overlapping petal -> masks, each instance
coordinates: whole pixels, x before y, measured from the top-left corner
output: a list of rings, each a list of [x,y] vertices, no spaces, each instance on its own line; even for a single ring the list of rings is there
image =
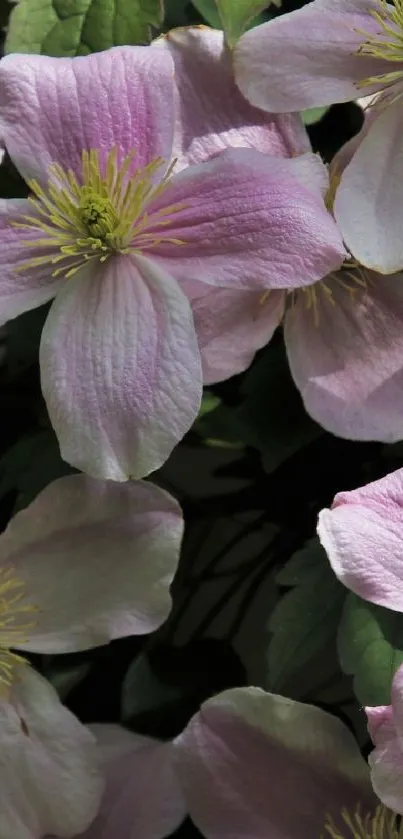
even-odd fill
[[[251,362],[257,350],[264,346],[271,338],[283,316],[285,297],[284,292],[275,290],[268,293],[233,291],[213,288],[201,283],[183,283],[183,288],[191,302],[196,332],[202,363],[204,385],[221,381],[246,369]]]
[[[355,811],[359,800],[365,811],[371,810],[373,803],[367,767],[359,752],[355,739],[339,720],[314,707],[265,692],[257,688],[239,688],[226,691],[206,701],[175,742],[176,768],[192,819],[207,839],[265,839],[269,836],[285,839],[295,836],[311,838],[322,834],[327,816],[332,816],[337,823],[342,806]]]
[[[250,147],[275,156],[286,157],[310,151],[310,142],[300,116],[288,114],[270,116],[249,104],[240,93],[235,84],[230,53],[224,45],[224,32],[200,26],[174,29],[153,43],[155,47],[169,51],[173,59],[175,67],[175,78],[179,96],[179,116],[176,124],[174,156],[178,158],[177,168],[183,168],[186,164],[199,163],[229,147]]]
[[[106,777],[106,788],[98,816],[81,839],[132,839],[137,836],[143,839],[161,839],[170,835],[180,824],[186,813],[186,808],[173,765],[172,745],[169,741],[165,743],[132,733],[118,726],[106,725],[97,725],[90,728],[97,738],[100,755]]]
[[[368,759],[371,771],[371,779],[375,791],[383,803],[397,813],[403,814],[403,672],[403,668],[400,667],[393,678],[391,702],[391,706],[369,707],[365,709],[367,714],[369,731],[375,747]]]
[[[321,192],[327,174],[319,158],[312,154],[289,160],[271,157],[252,149],[228,149],[209,162],[191,167],[174,176],[160,198],[150,208],[149,234],[153,234],[152,213],[174,204],[184,205],[168,218],[160,243],[152,249],[152,257],[178,280],[195,280],[219,287],[249,290],[295,287],[310,284],[341,265],[345,252],[337,226],[325,207]],[[168,242],[168,237],[184,242],[182,246]]]
[[[171,603],[169,588],[178,563],[183,524],[179,506],[167,493],[147,482],[128,482],[123,484],[93,480],[81,474],[63,478],[47,486],[30,506],[15,516],[0,539],[0,565],[3,569],[12,568],[12,574],[24,588],[17,590],[23,597],[19,603],[36,607],[25,639],[17,639],[16,646],[22,649],[51,653],[61,653],[83,649],[106,643],[114,638],[151,632],[164,621],[170,611]],[[0,631],[0,645],[3,639]]]
[[[43,265],[38,265],[27,268],[21,268],[23,263],[44,252],[27,245],[37,235],[24,228],[13,226],[17,224],[24,224],[24,215],[32,215],[33,211],[29,202],[22,199],[0,199],[0,319],[0,325],[24,312],[49,301],[57,292],[64,282],[63,278],[53,278],[49,269],[44,270]]]
[[[320,424],[333,433],[349,439],[392,441],[401,439],[403,432],[403,275],[386,277],[370,272],[361,272],[356,281],[353,274],[346,270],[326,280],[325,289],[319,283],[317,288],[298,295],[285,319],[285,338],[291,371],[307,410]],[[313,293],[316,305],[311,305]]]
[[[75,59],[33,55],[9,55],[2,59],[0,69],[0,138],[16,166],[24,178],[36,178],[43,184],[49,177],[48,166],[56,162],[80,175],[82,149],[99,149],[101,161],[113,147],[117,146],[120,159],[136,148],[134,164],[141,168],[157,156],[170,160],[172,150],[174,123],[174,109],[173,64],[170,55],[163,51],[155,52],[146,47],[116,47],[116,48]]]
[[[377,0],[315,0],[302,8],[254,28],[243,35],[234,48],[234,68],[236,81],[242,93],[254,105],[275,113],[294,111],[356,99],[359,94],[359,81],[391,70],[389,62],[359,54],[358,49],[369,35],[382,33],[382,29],[370,12],[378,9]],[[365,85],[365,92],[369,94],[379,88],[379,84]]]
[[[403,567],[401,553],[403,530],[403,470],[401,469],[354,491],[337,494],[331,508],[322,510],[319,516],[318,533],[334,571],[341,582],[364,599],[399,612],[403,612]]]
[[[336,218],[347,245],[353,255],[363,264],[386,275],[403,269],[403,246],[401,232],[401,196],[400,185],[403,173],[403,117],[400,100],[381,111],[377,117],[371,120],[370,125],[343,175],[336,197],[334,208]]]
[[[88,826],[96,815],[104,786],[98,766],[95,738],[60,702],[56,692],[49,683],[27,665],[20,665],[8,702],[0,698],[0,833],[2,837],[14,837],[18,839],[41,839],[46,835],[61,837],[74,837]]]
[[[42,387],[51,419],[59,439],[63,458],[92,476],[117,480],[144,476],[160,466],[194,421],[200,404],[202,385],[201,363],[189,302],[172,277],[145,258],[124,256],[112,259],[95,272],[81,270],[63,289],[52,306],[42,334],[40,353]]]

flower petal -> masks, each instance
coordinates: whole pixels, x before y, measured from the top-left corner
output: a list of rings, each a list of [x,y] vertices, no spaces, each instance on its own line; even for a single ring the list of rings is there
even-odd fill
[[[190,26],[172,30],[154,42],[153,46],[169,51],[175,64],[175,78],[179,93],[180,116],[177,122],[176,141],[174,147],[174,157],[179,158],[177,168],[182,168],[187,164],[202,162],[228,147],[249,147],[280,157],[288,157],[310,151],[310,142],[305,128],[299,115],[292,114],[270,116],[249,105],[235,85],[230,52],[224,47],[224,32],[201,26],[195,27]]]
[[[118,47],[99,53],[73,58],[56,58],[40,55],[9,55],[2,59],[0,67],[0,137],[12,159],[24,178],[36,178],[43,183],[48,180],[48,166],[55,161],[79,174],[81,170],[82,149],[99,149],[103,160],[115,144],[122,158],[136,147],[135,166],[142,167],[159,155],[168,160],[171,156],[174,124],[173,88],[173,63],[168,53],[151,50],[147,47]]]
[[[0,700],[0,803],[2,836],[23,839],[37,839],[50,834],[60,837],[74,837],[88,826],[96,815],[100,802],[103,786],[99,771],[95,738],[60,702],[56,692],[47,681],[27,665],[20,665],[8,700]]]
[[[285,295],[280,290],[267,293],[232,291],[224,289],[215,289],[201,283],[183,283],[182,287],[191,302],[196,332],[202,363],[204,385],[221,381],[246,369],[251,362],[257,350],[268,343],[283,316]]]
[[[284,15],[250,30],[241,37],[234,48],[234,68],[236,81],[242,93],[253,105],[272,112],[296,111],[356,99],[359,89],[357,82],[391,70],[389,62],[358,54],[358,48],[366,39],[366,35],[382,33],[382,29],[371,14],[379,8],[378,0],[315,0],[302,8]],[[367,94],[379,89],[379,85],[364,86]]]
[[[285,337],[291,371],[309,414],[329,431],[344,438],[390,442],[401,439],[403,423],[403,275],[385,277],[378,274],[361,272],[361,280],[367,283],[366,289],[355,284],[347,270],[326,281],[327,294],[318,283],[316,294],[317,306],[315,323],[313,307],[307,305],[311,299],[306,293],[299,294],[296,303],[286,316]]]
[[[106,775],[106,789],[99,814],[89,829],[80,839],[132,839],[137,836],[141,839],[161,839],[170,835],[180,824],[186,814],[184,801],[172,765],[172,745],[141,736],[114,725],[95,725],[90,727],[97,738],[101,757]]]
[[[344,173],[337,191],[334,208],[336,218],[348,247],[356,258],[363,264],[384,274],[390,274],[403,268],[403,246],[400,221],[401,203],[401,194],[400,185],[403,174],[403,114],[400,100],[385,109],[372,121],[351,161]]]
[[[401,558],[401,547],[403,531],[403,468],[381,479],[356,490],[337,494],[331,509],[322,510],[319,515],[318,534],[336,575],[344,585],[366,600],[403,613],[403,568]]]
[[[167,493],[147,482],[118,483],[97,481],[82,475],[74,475],[56,481],[46,487],[30,506],[16,515],[0,538],[0,566],[12,569],[12,573],[25,587],[24,601],[35,606],[38,611],[33,614],[33,627],[27,631],[27,641],[15,643],[18,648],[46,653],[61,653],[93,647],[123,636],[146,633],[158,627],[169,614],[171,603],[169,588],[178,563],[183,524],[179,505]]]
[[[398,813],[403,814],[403,737],[403,668],[399,667],[393,679],[392,686],[392,706],[369,707],[365,709],[368,719],[368,726],[375,748],[368,758],[371,771],[371,780],[376,793],[385,805]]]
[[[176,765],[190,814],[198,829],[210,839],[265,839],[269,836],[285,839],[295,836],[310,839],[323,833],[327,815],[337,818],[343,806],[356,808],[359,799],[364,803],[366,811],[372,800],[367,767],[351,734],[340,721],[317,708],[253,688],[231,689],[205,702],[183,732],[174,742],[177,755]]]
[[[327,177],[325,168],[317,156],[310,154],[289,160],[271,157],[251,149],[227,149],[209,162],[189,167],[173,177],[162,195],[150,209],[150,227],[147,232],[152,236],[152,213],[174,204],[185,205],[167,217],[162,235],[156,226],[155,235],[161,242],[153,247],[152,255],[177,280],[197,280],[211,285],[237,289],[251,290],[294,287],[308,284],[340,266],[345,254],[340,234],[334,221],[323,202],[322,187]],[[167,237],[181,240],[182,246],[167,242]]]
[[[40,355],[42,386],[51,419],[59,439],[63,458],[94,477],[126,480],[131,477],[142,477],[160,466],[194,421],[200,404],[202,381],[200,357],[189,303],[172,278],[155,264],[142,257],[113,257],[95,272],[83,270],[67,283],[51,308],[42,336]]]
[[[27,213],[32,216],[32,208],[28,201],[21,199],[0,199],[0,325],[26,311],[37,307],[49,301],[54,296],[65,281],[62,277],[57,279],[51,276],[52,267],[37,266],[20,270],[20,266],[40,252],[27,247],[26,243],[37,236],[26,229],[15,227],[13,223],[23,223],[23,216]]]

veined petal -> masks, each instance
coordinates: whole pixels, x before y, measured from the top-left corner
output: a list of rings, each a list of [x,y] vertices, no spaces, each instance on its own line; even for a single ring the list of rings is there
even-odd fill
[[[14,223],[20,224],[24,222],[23,218],[24,214],[33,215],[32,208],[28,201],[21,199],[0,199],[0,325],[26,311],[37,307],[49,301],[57,292],[64,282],[64,278],[55,278],[51,276],[53,268],[51,262],[52,252],[49,247],[49,264],[35,266],[21,269],[21,265],[38,255],[43,255],[44,249],[36,249],[24,243],[37,239],[37,234],[24,228],[14,226]]]
[[[132,149],[136,149],[135,165],[141,168],[159,155],[169,162],[171,156],[174,124],[173,85],[173,63],[168,53],[151,51],[148,47],[114,47],[103,52],[74,58],[56,58],[40,55],[9,55],[2,59],[0,67],[0,137],[12,159],[24,178],[36,178],[43,184],[48,180],[48,166],[57,161],[66,169],[70,168],[78,175],[81,171],[81,158],[83,149],[99,149],[101,162],[115,145],[119,152],[118,161],[126,156]]]
[[[401,194],[400,185],[403,174],[403,116],[400,100],[381,111],[377,117],[373,119],[350,163],[346,168],[336,195],[334,210],[336,218],[347,245],[352,254],[364,265],[386,275],[403,269],[403,246],[400,221],[401,203]]]
[[[165,839],[180,825],[186,814],[186,810],[179,784],[173,769],[172,743],[162,742],[130,732],[116,725],[94,725],[89,728],[97,738],[100,755],[106,778],[106,788],[99,813],[92,825],[80,839],[132,839],[137,836],[141,839]]]
[[[20,665],[8,700],[0,699],[0,792],[1,836],[22,839],[41,839],[45,836],[75,837],[89,825],[97,813],[103,789],[98,763],[95,738],[60,702],[56,692],[45,679],[27,665]]]
[[[178,158],[177,170],[189,164],[202,162],[228,147],[250,147],[266,153],[281,157],[288,157],[310,151],[310,142],[305,128],[299,115],[291,114],[269,116],[260,110],[249,105],[235,85],[230,52],[225,48],[223,32],[202,26],[176,28],[154,41],[153,46],[169,51],[175,64],[175,79],[179,95],[179,110],[173,156]]]
[[[403,275],[386,277],[370,272],[362,273],[362,281],[367,287],[354,284],[354,275],[345,270],[326,280],[323,290],[320,284],[315,288],[299,294],[293,306],[287,313],[285,323],[285,338],[291,371],[309,414],[328,430],[337,435],[350,439],[392,442],[401,439],[403,424]],[[316,312],[311,304],[315,294]]]
[[[147,482],[128,482],[124,484],[95,480],[82,475],[74,475],[56,481],[46,487],[30,506],[16,515],[0,538],[0,567],[12,569],[16,578],[23,586],[24,602],[37,608],[32,614],[32,623],[23,642],[16,640],[15,647],[45,653],[64,653],[104,644],[115,638],[151,632],[165,620],[171,608],[170,586],[177,566],[183,529],[181,511],[175,500],[162,490]]]
[[[59,440],[63,458],[94,477],[121,480],[144,476],[160,466],[193,423],[199,407],[202,388],[201,364],[189,302],[176,283],[166,272],[144,257],[113,257],[95,272],[82,270],[67,283],[51,308],[42,336],[40,355],[42,386],[51,419]]]
[[[174,176],[161,197],[150,208],[149,236],[154,235],[152,213],[174,204],[184,205],[168,216],[159,242],[152,249],[153,258],[178,280],[194,280],[231,289],[257,290],[262,289],[295,287],[308,284],[340,266],[346,253],[335,222],[325,207],[321,193],[324,168],[318,157],[310,154],[290,160],[276,158],[246,148],[226,150],[209,162],[190,167]],[[308,168],[311,172],[311,189],[306,183]],[[180,245],[167,241],[173,238],[184,243]],[[155,228],[156,239],[160,232]]]
[[[284,15],[250,30],[241,37],[234,48],[234,69],[236,82],[244,96],[254,105],[270,112],[281,112],[296,111],[356,99],[359,94],[358,82],[391,70],[390,62],[357,54],[358,47],[367,40],[365,33],[378,35],[383,31],[370,12],[379,9],[378,0],[314,0],[302,8]],[[364,87],[368,94],[380,88],[377,84]]]
[[[230,689],[206,701],[174,743],[176,754],[176,767],[191,817],[200,831],[211,839],[265,839],[269,836],[285,839],[295,836],[308,839],[323,834],[327,815],[337,819],[343,806],[355,810],[360,800],[365,811],[371,808],[372,800],[368,770],[352,735],[340,721],[317,708],[251,687]]]
[[[210,384],[221,381],[246,369],[251,362],[257,350],[269,342],[283,315],[285,298],[284,291],[272,291],[268,293],[234,291],[212,288],[202,283],[182,283],[183,289],[191,301],[196,333],[202,362],[204,384]]]
[[[368,758],[374,790],[384,804],[398,813],[403,814],[403,725],[403,669],[401,666],[395,673],[392,684],[391,706],[369,707],[365,709],[367,715],[369,732],[375,747]]]
[[[403,531],[403,468],[357,490],[337,494],[331,508],[323,510],[319,515],[318,534],[335,573],[342,583],[364,599],[398,612],[403,612],[403,568],[401,558],[401,547]]]

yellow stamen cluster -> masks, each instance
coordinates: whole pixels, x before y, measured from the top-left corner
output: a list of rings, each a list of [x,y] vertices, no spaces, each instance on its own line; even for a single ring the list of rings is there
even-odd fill
[[[361,34],[366,37],[366,41],[358,49],[358,55],[366,56],[390,62],[403,63],[403,0],[393,0],[389,2],[385,0],[378,0],[378,9],[372,10],[370,13],[380,27],[379,35],[357,30]],[[369,77],[359,83],[360,88],[377,84],[387,87],[403,79],[403,69],[397,69]]]
[[[28,632],[36,623],[31,619],[37,608],[25,602],[25,584],[15,576],[12,568],[0,568],[0,696],[8,690],[13,680],[13,672],[16,664],[25,662],[25,658],[10,650],[26,642]]]
[[[325,826],[326,833],[333,839],[401,839],[400,817],[383,805],[379,805],[374,812],[368,813],[363,816],[359,808],[351,815],[345,808],[341,810],[341,817],[346,829],[345,831],[337,826],[332,818],[328,816]]]
[[[27,183],[33,195],[28,198],[34,210],[33,214],[24,216],[22,222],[13,222],[14,226],[28,230],[37,235],[22,243],[32,249],[46,249],[46,254],[34,256],[17,266],[19,271],[43,265],[53,265],[52,276],[56,277],[61,274],[69,278],[92,259],[103,263],[114,253],[126,253],[154,247],[162,241],[179,245],[183,242],[172,237],[156,236],[155,229],[169,225],[170,217],[184,205],[174,204],[148,213],[147,208],[166,188],[174,163],[170,166],[162,177],[155,177],[165,164],[162,158],[157,158],[142,169],[131,172],[135,149],[117,166],[118,151],[115,146],[109,153],[104,168],[101,163],[98,150],[94,149],[82,151],[81,174],[78,178],[70,169],[66,171],[57,163],[49,166],[49,182],[44,190],[35,179]],[[152,226],[153,232],[146,232]]]

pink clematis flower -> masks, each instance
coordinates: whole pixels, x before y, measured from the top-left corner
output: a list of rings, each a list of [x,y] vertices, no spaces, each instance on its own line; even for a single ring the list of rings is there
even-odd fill
[[[104,483],[79,475],[61,479],[48,486],[29,507],[15,516],[0,540],[0,836],[22,839],[40,839],[47,834],[70,837],[85,829],[97,814],[103,787],[94,737],[61,703],[53,687],[23,660],[22,652],[63,653],[87,649],[127,635],[149,633],[163,622],[170,610],[169,586],[177,565],[183,525],[179,507],[168,494],[148,483]]]
[[[353,736],[339,720],[320,710],[252,687],[231,689],[206,701],[179,737],[170,743],[163,743],[128,732],[116,726],[91,726],[98,740],[107,778],[106,790],[98,817],[81,839],[162,839],[174,830],[188,812],[196,826],[207,839],[266,839],[269,835],[283,839],[310,839],[314,836],[347,837],[366,836],[361,819],[367,815],[370,825],[376,823],[377,803],[371,788],[368,768],[359,751]],[[394,824],[394,814],[388,814],[387,819]],[[374,839],[383,839],[374,831]]]
[[[8,56],[0,63],[0,133],[3,144],[33,193],[29,200],[1,202],[0,323],[56,296],[42,334],[40,357],[42,388],[64,459],[91,475],[118,480],[142,476],[159,467],[192,424],[198,410],[202,387],[200,356],[190,305],[181,284],[190,280],[214,286],[254,290],[311,283],[339,264],[345,252],[336,225],[324,209],[320,183],[323,176],[320,161],[312,154],[298,160],[278,160],[251,149],[229,149],[216,158],[173,175],[173,154],[177,117],[173,62],[169,52],[148,47],[124,47],[73,59],[28,55]],[[307,170],[317,185],[315,190],[306,188]]]
[[[371,771],[371,778],[373,787],[376,793],[385,805],[398,813],[403,814],[403,665],[397,671],[393,679],[391,694],[391,706],[366,707],[369,732],[373,741],[375,748],[368,758]]]
[[[228,148],[249,147],[271,156],[291,158],[311,151],[310,141],[300,116],[296,114],[270,115],[250,105],[240,93],[235,83],[230,54],[225,45],[223,32],[204,26],[176,28],[153,42],[153,46],[169,52],[174,62],[179,105],[174,144],[174,155],[177,159],[176,171],[190,164],[202,163]],[[215,288],[204,283],[185,280],[181,286],[190,300],[201,358],[204,384],[210,384],[240,372],[249,366],[256,351],[268,342],[281,317],[282,305],[273,315],[268,306],[260,306],[261,292],[238,293],[226,288]]]
[[[245,369],[258,349],[268,343],[278,325],[283,321],[286,347],[291,371],[309,414],[327,429],[338,435],[352,439],[394,441],[402,437],[403,398],[403,274],[386,277],[362,268],[355,260],[347,259],[343,267],[313,285],[298,289],[291,283],[288,288],[271,290],[269,295],[261,292],[211,288],[200,283],[187,282],[184,286],[191,302],[206,384],[217,382]],[[178,29],[155,44],[169,50],[174,58],[181,105],[182,127],[191,125],[189,114],[194,112],[196,125],[206,125],[203,138],[178,130],[177,153],[180,161],[202,159],[228,143],[242,142],[263,151],[272,146],[277,154],[301,153],[307,149],[307,137],[296,114],[270,117],[243,102],[239,94],[232,95],[234,83],[223,47],[223,34],[204,28]],[[361,140],[361,135],[348,143],[339,151],[332,163],[330,178],[325,172],[322,187],[332,205],[340,178]],[[213,95],[214,113],[210,113],[210,99],[204,95],[203,79],[210,80],[210,73],[219,76],[220,67],[224,75],[227,106],[219,105],[219,90]],[[231,131],[229,113],[233,100],[241,113],[243,126]],[[311,173],[307,172],[309,184],[314,189]]]
[[[319,515],[318,533],[334,571],[343,584],[364,599],[398,612],[403,612],[403,568],[401,556],[401,548],[403,536],[403,469],[399,469],[383,478],[358,489],[337,494],[330,509],[323,509]]]
[[[403,5],[401,0],[315,0],[302,8],[252,30],[243,35],[235,48],[234,61],[235,75],[241,90],[254,105],[276,112],[296,110],[352,100],[365,94],[377,94],[373,109],[376,117],[344,174],[335,206],[336,217],[348,248],[363,265],[383,273],[393,273],[403,268],[403,247],[400,222],[400,187],[403,171],[403,110],[402,106],[403,82]]]

